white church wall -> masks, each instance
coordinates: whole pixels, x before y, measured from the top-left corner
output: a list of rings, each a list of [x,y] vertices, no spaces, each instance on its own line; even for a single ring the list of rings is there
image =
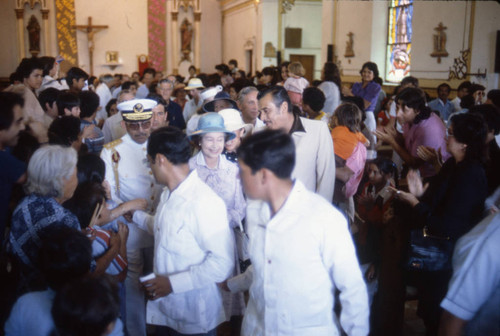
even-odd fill
[[[224,15],[223,32],[223,60],[226,64],[231,59],[236,59],[241,70],[249,71],[247,56],[245,48],[245,44],[249,42],[254,44],[253,53],[254,60],[256,56],[256,38],[258,14],[257,7],[252,4],[241,8],[227,11]],[[255,72],[255,61],[253,64],[253,69]]]
[[[484,1],[476,3],[473,40],[472,45],[471,72],[475,73],[479,69],[482,73],[486,68],[487,72],[487,78],[485,79],[474,77],[473,80],[481,83],[487,87],[487,90],[500,88],[500,78],[499,74],[494,73],[494,68],[496,41],[497,31],[500,31],[500,4],[495,1]]]
[[[337,23],[336,25],[337,29],[335,38],[337,46],[336,53],[340,61],[344,76],[351,76],[359,78],[359,72],[363,63],[371,60],[372,38],[372,21],[373,3],[370,1],[339,1],[338,4]],[[355,56],[351,58],[344,57],[349,32],[353,32],[353,48]],[[385,45],[386,42],[385,33],[378,34],[376,42]],[[384,42],[377,42],[382,40]]]
[[[2,46],[0,49],[0,77],[6,77],[8,78],[11,73],[14,72],[19,62],[17,46],[17,36],[15,6],[14,1],[2,1],[0,8],[0,22],[2,22],[2,29],[0,29],[0,41],[2,41]]]
[[[201,48],[200,67],[202,72],[209,73],[214,73],[215,71],[214,66],[222,62],[222,54],[221,50],[222,32],[221,24],[222,16],[219,1],[215,0],[203,0],[201,3],[202,16],[201,14],[201,43],[200,50]]]
[[[302,28],[302,44],[301,48],[284,48],[283,60],[289,60],[291,54],[306,55],[311,55],[315,56],[314,74],[313,79],[320,79],[321,75],[322,61],[321,53],[322,33],[322,3],[318,1],[296,1],[293,8],[283,16],[283,35],[282,39],[283,43],[283,48],[285,45],[285,36],[284,32],[286,28]]]
[[[95,48],[94,53],[94,74],[97,75],[107,73],[126,73],[130,74],[137,69],[138,65],[137,56],[141,54],[148,54],[147,23],[147,1],[99,0],[75,0],[76,21],[77,25],[87,25],[89,15],[91,16],[93,25],[108,25],[109,28],[95,34],[94,39]],[[86,33],[81,32],[77,32],[77,37],[79,66],[86,71],[89,71],[89,63],[88,46]],[[122,65],[113,70],[103,65],[106,61],[106,51],[118,51],[119,55],[119,61]]]
[[[274,47],[278,50],[278,6],[278,1],[272,0],[262,0],[260,4],[262,15],[262,35],[261,54],[256,56],[261,59],[259,71],[263,68],[267,66],[276,65],[276,57],[264,57],[265,53],[265,47],[266,43],[271,42]]]
[[[447,80],[448,78],[449,69],[453,64],[454,58],[460,57],[460,50],[467,46],[468,40],[468,29],[464,30],[464,25],[469,18],[469,13],[467,10],[465,1],[450,2],[444,1],[415,1],[414,6],[411,65],[411,74],[419,78]],[[444,32],[447,36],[446,43],[446,49],[450,56],[441,58],[441,63],[438,63],[438,59],[430,56],[434,49],[433,36],[437,34],[436,28],[440,22],[447,28]]]
[[[320,69],[327,60],[327,47],[329,44],[333,44],[334,38],[333,34],[335,27],[334,29],[335,4],[333,0],[323,0],[322,5],[322,12],[321,21],[322,25],[321,46],[321,55],[319,67],[320,65]]]

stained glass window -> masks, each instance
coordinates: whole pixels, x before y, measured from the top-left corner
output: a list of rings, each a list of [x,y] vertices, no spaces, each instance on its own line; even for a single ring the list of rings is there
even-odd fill
[[[413,7],[413,0],[392,0],[389,9],[389,21],[387,59],[387,67],[386,80],[389,82],[400,82],[402,79],[410,74],[411,54],[412,25]]]

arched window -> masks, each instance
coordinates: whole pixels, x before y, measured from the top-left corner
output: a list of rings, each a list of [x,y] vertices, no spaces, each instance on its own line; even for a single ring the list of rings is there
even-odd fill
[[[392,0],[389,9],[389,27],[388,32],[387,63],[386,70],[387,68],[386,79],[389,82],[400,82],[402,78],[409,75],[410,71],[411,57],[412,24],[413,10],[413,0]]]

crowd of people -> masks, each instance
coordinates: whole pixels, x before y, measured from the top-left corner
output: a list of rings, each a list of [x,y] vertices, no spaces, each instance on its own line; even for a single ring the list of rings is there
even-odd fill
[[[415,297],[428,335],[498,335],[500,331],[500,254],[496,245],[500,236],[500,91],[466,81],[460,84],[454,100],[449,100],[452,89],[446,82],[436,87],[436,99],[431,99],[414,76],[405,77],[391,95],[385,92],[376,63],[366,62],[360,70],[361,81],[350,86],[342,82],[336,63],[324,63],[321,80],[309,82],[299,61],[267,67],[253,77],[238,68],[237,60],[215,66],[213,74],[198,73],[192,66],[186,78],[147,68],[141,73],[91,76],[76,66],[61,75],[58,57],[24,58],[11,76],[11,85],[0,93],[0,153],[1,173],[0,225],[2,294],[1,319],[5,335],[369,335],[402,335],[406,299]]]

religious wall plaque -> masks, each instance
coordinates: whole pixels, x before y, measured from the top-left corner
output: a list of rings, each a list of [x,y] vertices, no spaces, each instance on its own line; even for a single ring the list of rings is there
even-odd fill
[[[113,63],[118,63],[119,58],[118,55],[118,51],[107,51],[106,54],[106,63],[110,64]]]
[[[301,48],[302,29],[300,28],[285,28],[285,48]]]

